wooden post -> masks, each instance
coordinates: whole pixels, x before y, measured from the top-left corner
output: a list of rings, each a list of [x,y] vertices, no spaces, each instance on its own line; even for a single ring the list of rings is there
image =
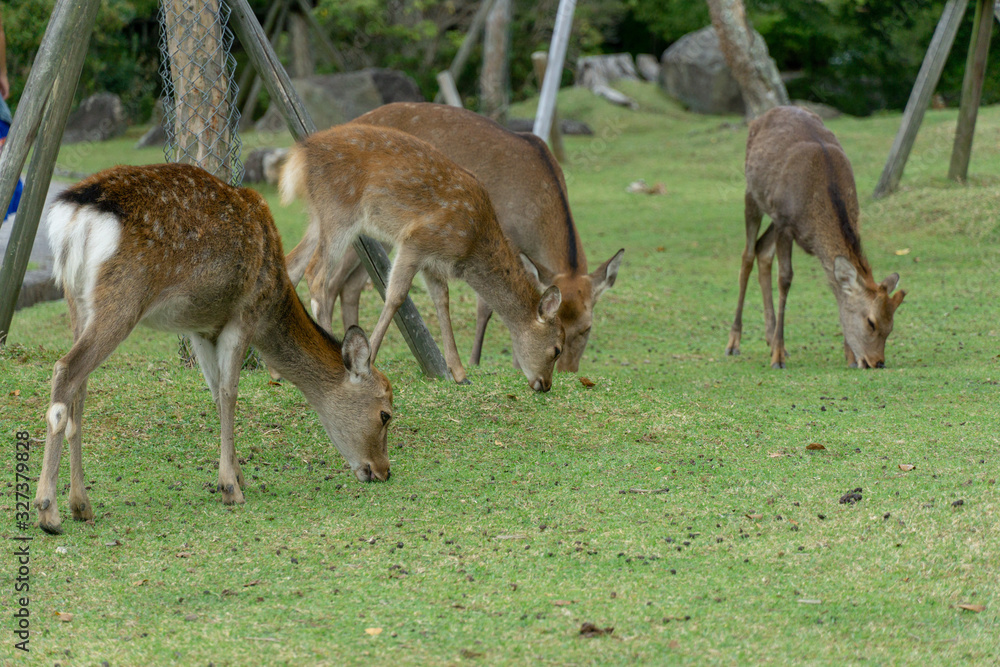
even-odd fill
[[[0,273],[0,284],[5,287],[0,293],[0,346],[5,345],[17,300],[24,277],[63,133],[84,61],[91,33],[101,0],[60,0],[54,9],[30,74],[0,161],[0,197],[6,209],[33,141],[33,158],[27,174],[27,181]]]
[[[233,28],[258,72],[263,78],[274,104],[278,104],[293,136],[298,140],[315,131],[316,127],[291,83],[287,74],[253,14],[246,0],[232,0],[231,17],[234,21]],[[407,297],[394,319],[409,347],[421,366],[425,374],[436,377],[453,379],[442,354],[431,336],[411,299]],[[363,236],[354,241],[354,248],[376,286],[385,284],[384,276],[388,275],[391,267],[386,253],[377,242]]]
[[[461,98],[459,94],[454,80],[448,70],[437,73],[436,77],[439,87],[439,91],[447,104],[455,107],[464,108]]]
[[[976,8],[972,36],[967,58],[958,121],[948,177],[959,182],[966,182],[975,128],[981,97],[992,30],[994,6],[993,0],[978,0]]]
[[[263,84],[262,78],[251,63],[247,68],[247,72],[253,72],[253,80],[241,113],[241,127],[245,129],[253,126],[253,117],[258,101],[260,90]],[[289,9],[289,3],[279,1],[281,12],[276,22],[272,25],[269,39],[272,49],[276,46],[278,38],[284,30]]]
[[[877,199],[893,191],[897,188],[921,123],[946,61],[969,0],[948,0],[938,24],[918,75],[904,112],[902,122],[873,195]]]
[[[547,67],[540,94],[539,104],[532,132],[544,141],[548,141],[555,109],[557,95],[559,87],[575,9],[575,0],[560,0],[555,23],[555,28],[549,50],[549,63]]]
[[[549,144],[555,157],[560,163],[565,162],[566,157],[562,137],[557,106],[553,110]],[[531,56],[534,72],[540,88],[545,77],[547,68],[548,58],[547,53],[543,52],[534,52]]]

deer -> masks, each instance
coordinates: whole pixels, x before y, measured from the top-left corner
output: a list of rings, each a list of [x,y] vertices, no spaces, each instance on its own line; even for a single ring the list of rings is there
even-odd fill
[[[54,253],[54,275],[64,289],[73,335],[73,346],[54,366],[43,463],[34,503],[42,530],[53,535],[62,532],[56,497],[60,459],[64,440],[69,439],[71,473],[69,503],[74,520],[91,522],[95,517],[85,486],[82,464],[82,420],[89,376],[138,325],[188,335],[219,415],[221,434],[218,486],[224,504],[244,503],[244,478],[234,448],[234,419],[240,370],[250,344],[302,392],[359,481],[390,479],[386,432],[393,413],[392,389],[386,376],[372,366],[369,340],[358,326],[349,329],[340,343],[323,330],[307,313],[287,276],[281,241],[265,200],[254,190],[232,187],[198,167],[178,163],[135,167],[116,167],[96,174],[60,193],[49,214],[49,241]]]
[[[512,132],[491,119],[467,110],[447,105],[403,102],[384,105],[355,119],[352,123],[397,129],[430,143],[444,155],[473,174],[487,190],[503,232],[516,251],[524,255],[525,265],[541,290],[555,284],[562,295],[559,317],[565,330],[565,345],[556,367],[561,372],[577,372],[592,328],[594,307],[601,295],[615,284],[624,248],[588,274],[587,259],[571,213],[563,171],[545,143],[533,134]],[[359,297],[369,277],[350,247],[329,278],[330,295],[325,297],[331,311],[339,295],[344,329],[358,322]],[[487,300],[478,296],[475,338],[469,363],[479,365],[487,326],[493,312]],[[326,314],[315,313],[324,327]]]
[[[361,232],[398,248],[386,286],[385,304],[369,339],[374,360],[393,316],[405,299],[417,271],[422,271],[437,314],[448,368],[456,383],[469,383],[455,344],[449,309],[448,278],[463,279],[495,310],[511,331],[513,352],[530,386],[538,392],[550,391],[554,364],[563,352],[565,333],[558,314],[562,299],[560,288],[553,284],[542,290],[513,251],[501,229],[487,191],[471,173],[452,162],[431,145],[399,130],[350,123],[312,134],[290,149],[278,184],[283,203],[303,199],[309,212],[309,223],[303,238],[286,259],[293,284],[309,269],[312,279],[308,287],[319,322],[330,327],[334,293],[329,281],[348,244]]]
[[[900,276],[895,272],[877,284],[861,246],[859,223],[860,212],[852,166],[837,139],[816,114],[798,107],[783,106],[774,108],[750,122],[745,165],[746,184],[745,205],[746,244],[740,269],[738,303],[725,354],[739,355],[745,291],[756,258],[765,311],[766,340],[771,350],[771,368],[786,369],[787,352],[784,345],[784,321],[787,298],[793,275],[791,260],[793,240],[807,253],[819,258],[837,302],[847,365],[852,368],[885,368],[885,343],[893,328],[893,316],[907,293],[901,290],[895,292]],[[772,261],[777,255],[779,304],[775,315],[772,292]],[[764,213],[772,222],[761,236],[757,237]]]

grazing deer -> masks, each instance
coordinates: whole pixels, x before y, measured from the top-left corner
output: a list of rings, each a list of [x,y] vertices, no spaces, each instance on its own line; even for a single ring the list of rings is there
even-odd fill
[[[472,172],[487,190],[502,229],[514,248],[530,260],[529,273],[540,282],[540,290],[552,285],[559,287],[562,297],[559,316],[565,330],[565,346],[557,364],[558,371],[577,372],[591,329],[594,307],[601,294],[615,283],[624,248],[591,273],[587,273],[587,260],[569,208],[562,170],[543,141],[534,135],[511,132],[494,121],[470,111],[450,106],[427,103],[393,103],[378,108],[356,119],[353,123],[395,128],[428,142],[460,166]],[[348,250],[328,281],[333,294],[326,297],[331,311],[339,293],[345,329],[358,321],[358,304],[367,276],[352,248]],[[477,300],[477,324],[471,364],[479,365],[485,332],[492,310],[487,301],[480,296]],[[317,313],[324,327],[328,323]]]
[[[549,286],[541,293],[503,235],[487,192],[471,173],[454,164],[426,142],[394,129],[350,124],[315,133],[292,148],[284,165],[280,185],[283,202],[299,197],[307,202],[311,222],[302,241],[287,257],[289,273],[294,283],[311,263],[310,291],[320,323],[330,326],[334,293],[329,288],[329,280],[349,243],[361,232],[397,246],[397,251],[386,288],[386,302],[370,339],[373,360],[395,312],[403,302],[417,271],[423,271],[441,328],[446,362],[456,382],[468,382],[459,358],[450,322],[447,277],[463,278],[496,311],[511,331],[513,351],[531,387],[537,391],[550,390],[554,364],[564,347],[564,332],[558,316],[562,296],[557,286]]]
[[[64,435],[69,440],[71,459],[70,507],[75,520],[90,520],[95,517],[84,486],[81,445],[82,419],[88,377],[140,322],[157,329],[188,334],[222,422],[218,486],[225,504],[243,503],[243,478],[234,448],[234,415],[240,369],[249,345],[255,345],[266,361],[302,390],[332,440],[361,481],[388,479],[387,426],[392,414],[392,392],[387,378],[371,366],[369,344],[359,327],[347,331],[342,347],[308,316],[287,276],[280,239],[264,199],[252,190],[231,187],[201,169],[186,165],[158,165],[142,167],[118,167],[96,174],[62,193],[49,214],[49,240],[55,254],[55,276],[64,286],[74,337],[72,349],[54,365],[43,466],[35,500],[41,529],[52,534],[61,532],[55,493]]]
[[[895,272],[880,283],[874,282],[871,268],[862,250],[859,233],[859,207],[851,165],[835,136],[824,125],[815,113],[796,107],[775,107],[750,123],[745,167],[747,186],[745,198],[746,245],[742,258],[738,304],[726,351],[730,356],[739,354],[744,296],[755,257],[758,261],[766,324],[766,339],[771,347],[771,368],[785,368],[784,325],[785,306],[792,277],[791,253],[793,240],[821,262],[837,300],[844,339],[845,356],[850,367],[884,368],[886,339],[893,329],[893,315],[907,293],[901,290],[892,294],[900,278]],[[775,317],[771,283],[771,264],[777,254],[779,275],[779,306]],[[765,212],[773,222],[758,240],[757,234]]]

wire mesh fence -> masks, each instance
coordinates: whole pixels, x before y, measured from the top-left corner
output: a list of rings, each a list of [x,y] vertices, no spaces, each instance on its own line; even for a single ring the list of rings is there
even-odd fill
[[[230,9],[223,0],[160,0],[161,62],[160,72],[163,83],[164,127],[166,134],[164,152],[166,161],[194,164],[233,185],[241,185],[243,176],[242,145],[238,132],[240,114],[236,102],[238,87],[234,76],[236,63],[230,51],[235,38],[227,25]],[[195,358],[190,342],[186,337],[180,337],[178,354],[186,365],[194,366]],[[243,367],[254,369],[262,365],[258,354],[251,348]]]

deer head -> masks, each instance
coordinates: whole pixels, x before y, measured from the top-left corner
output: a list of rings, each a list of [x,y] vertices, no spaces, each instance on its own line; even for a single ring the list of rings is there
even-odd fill
[[[834,266],[834,276],[840,289],[838,293],[839,313],[845,341],[845,352],[850,367],[871,368],[883,368],[885,364],[885,343],[893,328],[893,315],[905,296],[906,292],[901,290],[893,294],[899,280],[899,274],[893,273],[878,284],[870,280],[864,280],[852,263],[844,256],[836,256]]]

